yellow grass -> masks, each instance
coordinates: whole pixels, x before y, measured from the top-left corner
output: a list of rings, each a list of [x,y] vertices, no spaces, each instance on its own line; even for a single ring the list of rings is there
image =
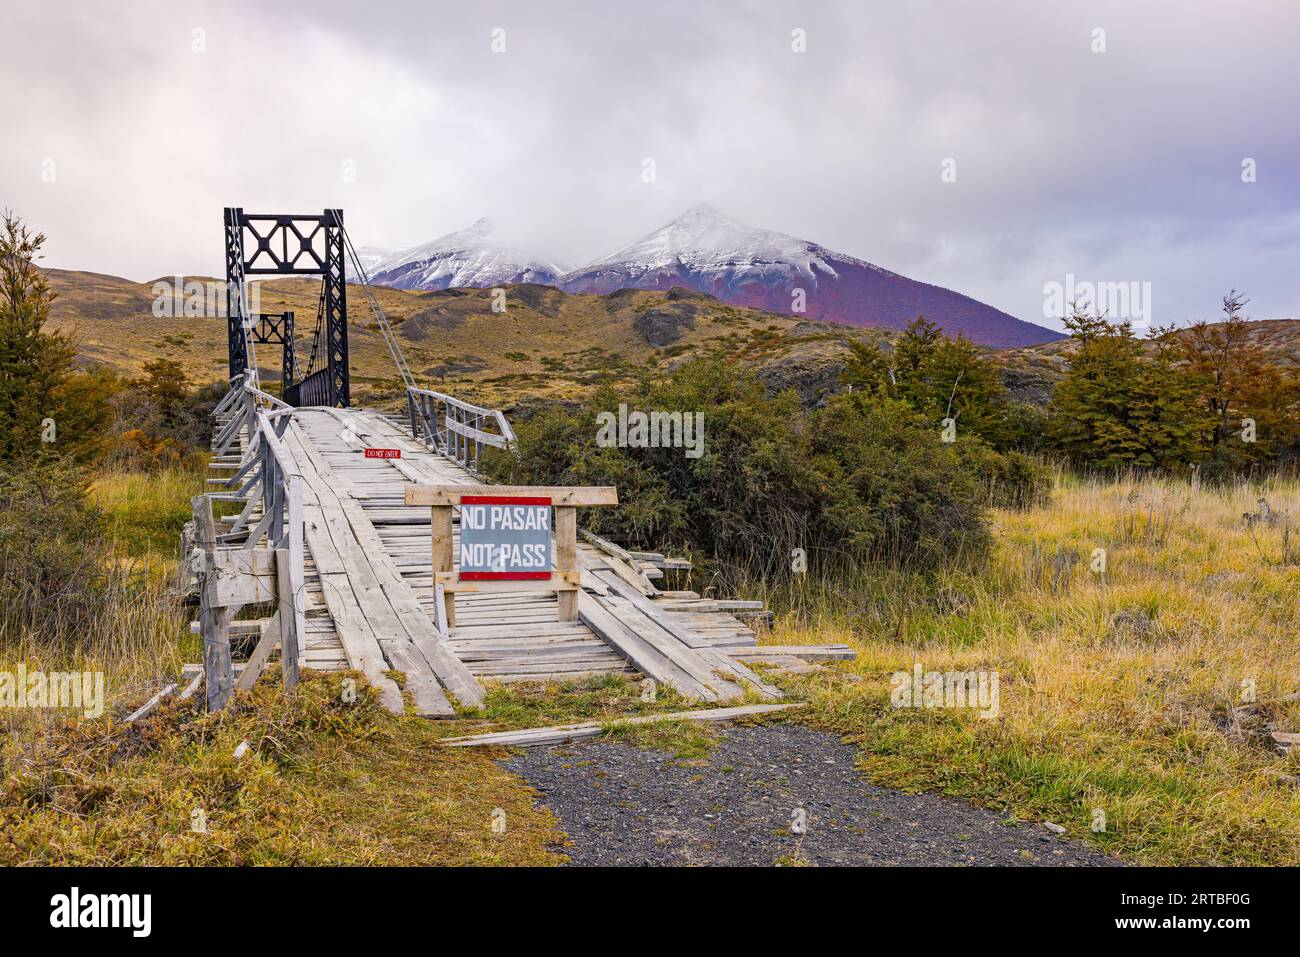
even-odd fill
[[[852,582],[802,581],[794,591],[770,596],[784,611],[771,640],[782,644],[848,641],[860,658],[805,679],[779,679],[811,703],[799,719],[842,734],[859,745],[863,772],[879,783],[914,790],[938,790],[998,809],[1009,822],[1056,821],[1074,836],[1136,863],[1300,864],[1300,759],[1276,753],[1266,730],[1300,731],[1300,703],[1283,700],[1300,688],[1300,567],[1283,562],[1287,520],[1249,529],[1241,518],[1265,496],[1274,514],[1300,516],[1300,482],[1279,480],[1218,490],[1156,480],[1094,481],[1060,477],[1052,503],[1030,512],[995,514],[996,551],[985,568],[926,576],[869,568]],[[58,725],[54,714],[4,740],[0,859],[7,862],[232,863],[552,863],[562,837],[525,783],[501,770],[492,751],[438,749],[438,736],[489,729],[479,720],[434,723],[379,714],[366,696],[357,711],[339,710],[331,676],[314,676],[296,701],[286,701],[272,673],[231,710],[207,717],[178,702],[135,731],[101,720]],[[200,481],[195,473],[150,477],[122,473],[101,477],[92,494],[108,513],[120,556],[119,600],[78,647],[29,635],[0,664],[106,670],[111,704],[138,703],[184,660],[198,660],[198,641],[183,628],[188,615],[164,594],[174,534]],[[493,687],[484,715],[496,729],[594,718],[631,743],[672,747],[686,760],[708,752],[708,742],[667,727],[631,732],[616,725],[619,715],[681,709],[671,694],[645,705],[635,681],[604,679],[561,688]],[[926,671],[987,670],[1000,675],[1000,716],[982,721],[973,710],[894,708],[890,699],[891,674],[920,662]],[[190,830],[195,807],[209,818],[208,837]],[[505,839],[490,829],[500,807],[509,821]],[[1104,576],[1090,567],[1097,548],[1106,549]],[[254,753],[236,761],[232,751],[246,738]],[[1251,686],[1258,704],[1240,711]],[[1106,829],[1091,830],[1100,810]]]
[[[1024,513],[999,513],[995,520],[997,545],[990,567],[978,573],[952,573],[925,580],[896,573],[866,574],[851,589],[809,588],[793,596],[794,608],[777,626],[779,643],[850,642],[860,653],[853,665],[800,684],[815,704],[809,720],[852,737],[862,748],[862,767],[879,782],[911,789],[937,789],[1001,809],[1010,817],[1052,821],[1112,852],[1146,863],[1300,864],[1300,755],[1282,756],[1272,748],[1266,729],[1300,731],[1300,703],[1282,700],[1300,687],[1300,567],[1281,563],[1287,521],[1249,531],[1241,517],[1264,495],[1273,512],[1300,518],[1300,483],[1276,480],[1219,490],[1148,479],[1114,483],[1061,478],[1051,505]],[[983,670],[1000,673],[1000,718],[982,721],[971,709],[895,709],[890,700],[891,675],[918,662],[928,671]],[[1105,549],[1105,575],[1091,570],[1097,548]],[[1092,831],[1096,812],[1105,813],[1105,831]],[[1250,699],[1252,687],[1258,707],[1233,714]]]

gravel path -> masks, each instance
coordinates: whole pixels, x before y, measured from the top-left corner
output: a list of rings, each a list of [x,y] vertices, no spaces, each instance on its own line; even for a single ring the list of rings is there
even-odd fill
[[[1005,825],[998,814],[938,795],[911,795],[870,785],[854,767],[856,749],[836,736],[794,724],[725,728],[706,765],[684,766],[670,754],[615,742],[587,742],[527,749],[505,761],[505,766],[534,785],[573,842],[564,850],[577,865],[763,865],[794,862],[821,865],[1047,865],[1094,866],[1119,863],[1098,852],[1052,834],[1040,824]],[[806,812],[806,830],[800,835],[791,829],[799,808]]]

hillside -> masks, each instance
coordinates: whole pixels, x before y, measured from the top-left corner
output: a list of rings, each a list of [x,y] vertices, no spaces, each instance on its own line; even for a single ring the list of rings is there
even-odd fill
[[[991,354],[1003,367],[1003,379],[1013,395],[1036,404],[1045,404],[1052,387],[1065,374],[1074,345],[1070,338],[1016,349],[997,350]],[[1300,366],[1300,319],[1251,320],[1248,327],[1252,338],[1271,362],[1282,367]]]
[[[560,399],[578,394],[607,373],[649,364],[666,367],[699,350],[722,350],[769,369],[773,381],[815,391],[832,383],[848,338],[888,339],[883,330],[858,330],[826,323],[809,323],[748,308],[727,306],[710,297],[678,289],[664,292],[628,290],[602,295],[565,293],[551,287],[523,284],[508,287],[506,313],[494,313],[489,289],[407,290],[375,287],[380,304],[396,328],[410,366],[422,385],[485,403],[513,403],[527,396]],[[193,383],[222,380],[226,375],[226,319],[212,316],[154,317],[152,285],[92,273],[52,270],[48,272],[57,297],[52,310],[52,326],[75,334],[84,360],[104,364],[129,375],[157,356],[181,361]],[[395,369],[359,288],[348,288],[354,401],[395,400],[399,391]],[[320,285],[316,280],[292,279],[261,282],[261,312],[295,312],[300,364],[308,356]],[[258,357],[266,382],[279,379],[278,347],[263,346]]]
[[[490,289],[403,290],[375,286],[380,304],[397,328],[401,345],[420,384],[489,404],[518,402],[529,397],[564,399],[586,390],[602,375],[648,364],[667,369],[699,351],[718,350],[754,366],[773,388],[794,387],[807,402],[815,402],[834,388],[852,339],[872,340],[888,349],[897,331],[805,320],[722,303],[710,296],[680,288],[663,291],[626,289],[604,294],[570,294],[546,285],[508,285],[506,313],[493,313]],[[83,358],[130,374],[158,355],[182,362],[194,383],[225,379],[225,319],[208,317],[157,318],[152,314],[153,286],[97,273],[50,270],[48,274],[58,297],[51,312],[54,327],[75,332]],[[394,367],[358,287],[349,287],[353,388],[357,401],[394,400],[399,392]],[[989,350],[1014,398],[1042,406],[1065,371],[1073,342],[1065,339],[1019,348]],[[299,279],[262,282],[262,312],[295,311],[300,362],[306,362],[320,287],[316,280]],[[1254,321],[1250,327],[1267,354],[1283,366],[1300,362],[1300,319]],[[275,347],[263,347],[258,356],[267,382],[279,379],[279,356]]]

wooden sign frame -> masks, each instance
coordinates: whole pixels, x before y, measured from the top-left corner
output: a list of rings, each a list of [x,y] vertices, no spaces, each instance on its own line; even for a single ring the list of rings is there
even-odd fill
[[[455,626],[455,592],[478,593],[528,591],[555,591],[557,595],[560,621],[577,620],[581,573],[578,565],[576,508],[618,505],[617,492],[614,487],[578,487],[459,485],[449,486],[407,485],[403,494],[407,506],[425,505],[431,507],[433,585],[436,593],[441,585],[447,627]],[[553,571],[548,578],[525,580],[460,580],[453,548],[453,509],[460,507],[462,497],[495,497],[550,498],[555,518]]]

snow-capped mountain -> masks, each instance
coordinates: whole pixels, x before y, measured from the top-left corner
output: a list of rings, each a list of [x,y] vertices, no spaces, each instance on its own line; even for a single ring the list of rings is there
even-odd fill
[[[709,294],[726,303],[850,325],[901,328],[922,314],[953,335],[962,333],[978,344],[1002,348],[1027,346],[1063,338],[1063,334],[1022,320],[949,289],[913,280],[870,263],[782,233],[740,225],[709,206],[696,206],[660,229],[594,263],[566,273],[562,265],[530,257],[499,242],[488,219],[425,244],[398,252],[367,246],[357,251],[372,283],[405,289],[438,290],[454,287],[487,287],[515,283],[551,284],[569,293],[606,293],[625,288],[663,290],[680,285]]]
[[[778,232],[745,227],[708,206],[697,206],[658,230],[596,262],[559,277],[555,284],[567,292],[605,293],[624,287],[663,290],[682,285],[715,296],[723,302],[851,325],[901,328],[922,314],[953,335],[962,333],[978,344],[999,347],[1021,347],[1061,338],[1063,334],[1029,323],[954,291],[913,280],[853,257]],[[803,313],[796,310],[802,289]]]
[[[490,287],[510,283],[528,283],[551,284],[564,272],[564,267],[554,263],[537,261],[496,241],[491,222],[481,218],[469,228],[446,235],[429,243],[379,257],[371,264],[366,263],[362,252],[381,252],[374,247],[358,250],[372,283],[403,289],[439,290],[451,287]]]
[[[678,280],[690,280],[693,286],[714,295],[751,281],[764,282],[798,276],[805,280],[804,286],[817,284],[815,269],[834,275],[817,246],[780,233],[742,226],[708,206],[696,206],[660,229],[598,261],[561,278],[562,287],[569,284],[582,287],[581,291],[602,293],[621,288],[660,288],[661,278],[671,285],[682,285]],[[705,279],[713,288],[703,288],[695,284]]]

